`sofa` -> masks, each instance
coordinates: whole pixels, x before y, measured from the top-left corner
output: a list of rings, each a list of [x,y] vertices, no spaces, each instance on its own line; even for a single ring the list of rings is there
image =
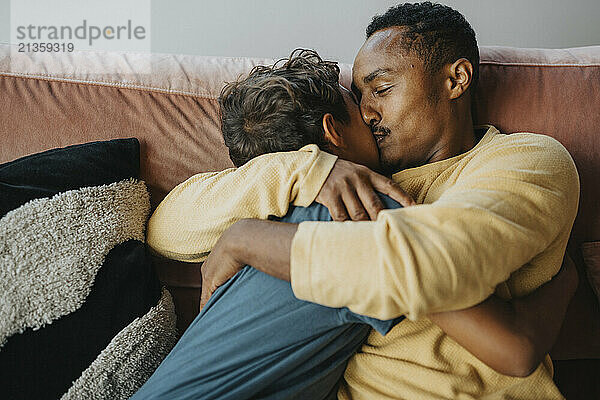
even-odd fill
[[[16,46],[3,44],[0,49],[0,163],[49,149],[93,141],[133,137],[140,141],[140,174],[149,189],[151,209],[155,208],[174,186],[196,173],[222,170],[233,166],[221,137],[217,100],[223,83],[234,80],[256,65],[273,63],[274,59],[212,57],[184,55],[89,51],[58,53],[19,53]],[[491,123],[505,133],[523,131],[547,134],[556,138],[569,150],[578,168],[581,186],[580,206],[567,251],[578,267],[580,281],[557,342],[551,353],[555,368],[555,380],[567,398],[600,398],[600,200],[600,46],[566,49],[526,49],[503,47],[481,47],[480,81],[474,105],[474,122]],[[201,277],[199,264],[187,264],[154,257],[154,264],[161,282],[169,288],[174,300],[179,331],[183,332],[198,313]],[[341,63],[341,83],[350,86],[351,65]]]

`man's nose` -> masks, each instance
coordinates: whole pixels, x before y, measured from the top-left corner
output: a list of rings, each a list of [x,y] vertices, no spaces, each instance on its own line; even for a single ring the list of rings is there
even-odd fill
[[[373,126],[377,124],[381,121],[381,116],[379,112],[375,110],[371,102],[368,101],[363,98],[360,104],[360,108],[362,117],[365,123],[370,126]]]

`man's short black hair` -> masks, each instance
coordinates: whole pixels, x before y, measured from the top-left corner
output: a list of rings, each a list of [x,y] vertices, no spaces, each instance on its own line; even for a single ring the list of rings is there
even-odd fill
[[[474,31],[463,15],[457,11],[447,6],[427,1],[419,3],[405,3],[390,8],[382,15],[376,15],[366,29],[367,39],[377,31],[392,27],[401,27],[405,30],[402,44],[409,53],[414,55],[422,60],[426,69],[432,73],[440,70],[444,65],[453,63],[460,58],[467,58],[473,66],[473,74],[471,86],[473,94],[477,84],[479,64],[479,51]]]
[[[272,66],[257,66],[245,77],[224,87],[219,98],[223,137],[233,164],[239,167],[254,157],[267,153],[297,150],[308,144],[316,144],[322,149],[327,150],[322,120],[325,114],[330,113],[337,121],[348,123],[350,119],[339,84],[339,68],[336,62],[322,60],[314,50],[296,49],[289,58],[280,60]]]

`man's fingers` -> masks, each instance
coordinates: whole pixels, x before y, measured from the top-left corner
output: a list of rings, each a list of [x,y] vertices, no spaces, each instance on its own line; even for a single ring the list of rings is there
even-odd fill
[[[205,289],[203,288],[201,292],[200,308],[200,312],[201,311],[210,299],[210,298],[214,292],[215,292],[216,288],[210,289]]]
[[[374,189],[382,193],[387,195],[398,202],[405,207],[411,206],[416,204],[410,195],[409,195],[390,179],[378,174],[374,172],[370,174],[370,180],[372,184]]]
[[[207,273],[206,276],[203,272],[202,277],[202,283],[200,301],[199,311],[201,311],[204,307],[210,298],[215,289],[211,290],[212,285],[212,278]],[[208,264],[210,260],[208,258],[202,266],[203,267],[208,269]]]
[[[208,300],[204,289],[203,291],[202,289],[201,294],[200,301],[199,312],[202,311],[202,310],[206,304]]]
[[[359,198],[361,203],[364,207],[368,214],[371,220],[375,221],[379,212],[385,208],[383,203],[371,185],[367,183],[357,186],[357,194]]]
[[[334,221],[345,221],[349,219],[348,213],[345,206],[340,197],[335,197],[330,199],[329,204],[324,204],[328,209]]]
[[[360,198],[356,191],[352,188],[349,188],[343,192],[342,197],[345,207],[350,218],[354,221],[364,221],[369,220],[370,214],[366,211]]]
[[[349,161],[338,159],[318,194],[315,200],[327,207],[334,221],[344,221],[350,219],[358,221],[370,219],[375,220],[378,214],[384,207],[383,203],[375,192],[378,191],[389,196],[404,206],[410,206],[416,204],[411,197],[389,179],[370,170],[366,167],[355,164]]]

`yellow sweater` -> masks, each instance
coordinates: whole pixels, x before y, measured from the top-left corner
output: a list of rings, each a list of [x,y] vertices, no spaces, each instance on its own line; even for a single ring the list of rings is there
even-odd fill
[[[573,161],[562,145],[548,136],[525,133],[503,135],[491,126],[473,149],[455,157],[397,173],[392,177],[420,204],[409,208],[383,211],[375,222],[301,223],[292,244],[291,271],[292,287],[296,297],[332,307],[348,306],[354,312],[378,318],[390,318],[403,314],[409,317],[384,337],[373,331],[364,346],[349,362],[338,397],[342,399],[475,399],[562,399],[561,395],[553,383],[550,357],[528,378],[507,377],[493,371],[457,344],[423,316],[431,312],[464,308],[480,302],[494,292],[505,298],[527,294],[551,278],[558,271],[577,209],[579,197],[579,180]],[[155,250],[169,257],[191,261],[203,260],[222,232],[236,220],[249,217],[265,218],[269,215],[285,215],[288,203],[307,205],[313,201],[335,161],[335,157],[319,151],[315,146],[308,146],[299,152],[261,156],[241,168],[194,176],[176,187],[157,209],[149,222],[148,243]]]

